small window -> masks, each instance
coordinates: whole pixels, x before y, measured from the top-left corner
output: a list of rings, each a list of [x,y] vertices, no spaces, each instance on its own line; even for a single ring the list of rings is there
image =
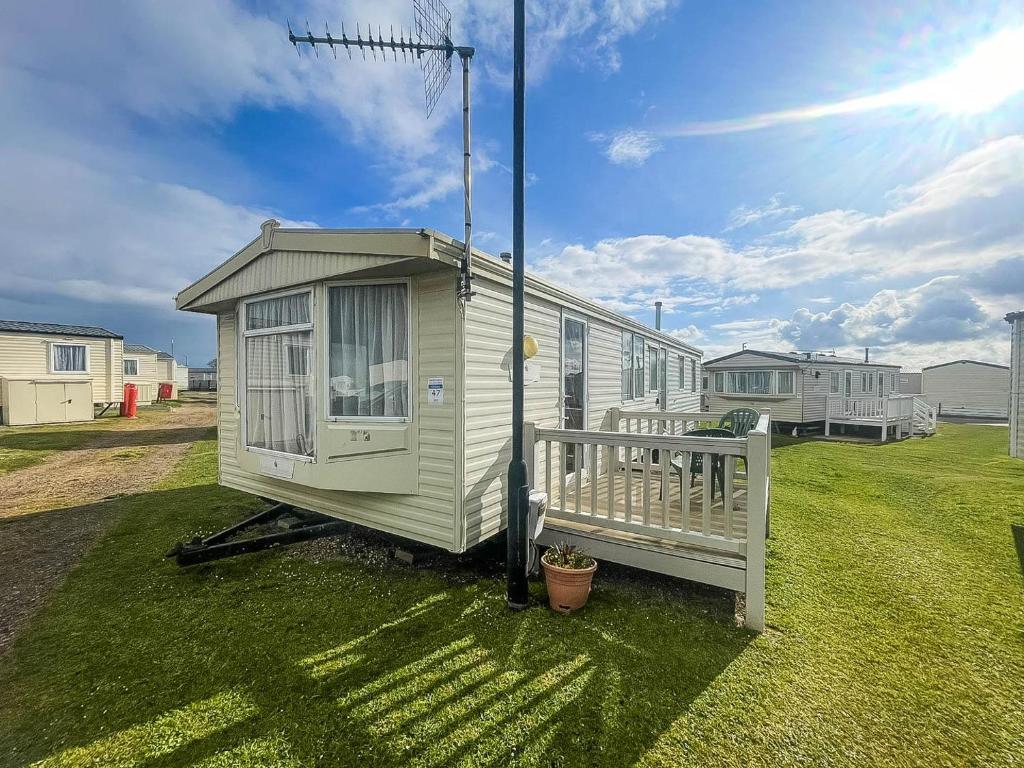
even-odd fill
[[[830,381],[829,394],[841,394],[841,374],[837,371],[832,371],[830,374]]]
[[[660,390],[658,373],[660,369],[659,364],[659,350],[654,347],[648,347],[649,377],[649,392],[656,392]]]
[[[891,374],[890,383],[890,392],[896,392],[898,391],[896,374]]]
[[[634,398],[642,397],[644,392],[644,379],[645,371],[644,362],[645,340],[641,336],[633,335],[633,353],[632,357],[633,371],[633,385],[631,393]]]
[[[623,331],[621,335],[621,392],[622,400],[628,400],[633,398],[633,333]]]
[[[138,376],[138,359],[129,359],[127,358],[123,360],[123,374],[126,376]]]
[[[691,374],[691,380],[690,392],[696,392],[697,372],[697,364],[695,359],[690,360]]]
[[[685,389],[685,365],[686,361],[684,356],[680,355],[678,359],[678,387],[681,391]]]
[[[883,372],[878,372],[877,377],[878,375],[878,393],[883,395],[885,378]]]
[[[51,347],[51,372],[56,373],[83,373],[88,372],[88,352],[86,344],[53,343]]]
[[[778,394],[794,394],[795,379],[793,371],[778,371]]]
[[[725,389],[725,376],[724,372],[715,372],[714,377],[714,391],[718,393],[724,393]]]
[[[709,376],[706,374],[702,376],[702,391],[707,392],[709,388]]]

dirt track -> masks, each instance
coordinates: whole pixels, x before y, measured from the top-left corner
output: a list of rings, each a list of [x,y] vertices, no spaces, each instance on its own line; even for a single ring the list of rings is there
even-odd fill
[[[168,476],[193,441],[202,438],[216,421],[212,402],[192,402],[166,411],[147,410],[138,421],[114,419],[80,448],[57,452],[39,464],[0,476],[0,656],[6,652],[18,630],[27,622],[101,534],[109,519],[109,506],[98,502],[146,490]]]

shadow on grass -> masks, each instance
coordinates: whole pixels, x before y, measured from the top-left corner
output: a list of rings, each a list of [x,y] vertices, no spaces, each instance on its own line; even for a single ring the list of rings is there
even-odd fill
[[[0,431],[0,449],[31,451],[82,450],[101,448],[142,447],[156,445],[191,443],[207,437],[210,426],[157,429],[93,429],[73,431],[65,430],[31,430],[5,435]]]
[[[161,557],[172,542],[218,529],[253,511],[254,499],[208,484],[130,496],[114,502],[120,521],[71,576],[46,613],[17,644],[11,666],[0,667],[0,687],[11,693],[0,706],[0,730],[9,733],[17,761],[80,766],[98,759],[151,766],[186,765],[215,758],[246,766],[272,755],[280,762],[431,766],[571,763],[615,766],[633,763],[746,648],[753,636],[733,626],[730,600],[696,591],[691,599],[635,574],[605,570],[585,611],[567,617],[545,610],[543,584],[530,585],[535,608],[512,614],[504,606],[504,586],[485,550],[470,559],[438,555],[429,568],[366,562],[344,557],[317,562],[288,551],[261,553],[181,570]]]

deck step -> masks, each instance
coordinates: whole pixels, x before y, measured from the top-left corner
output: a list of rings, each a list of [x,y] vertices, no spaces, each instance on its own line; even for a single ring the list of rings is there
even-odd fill
[[[745,557],[707,550],[642,534],[626,532],[567,520],[549,519],[537,542],[543,546],[550,546],[561,541],[569,541],[601,561],[607,561],[742,592],[745,587]]]

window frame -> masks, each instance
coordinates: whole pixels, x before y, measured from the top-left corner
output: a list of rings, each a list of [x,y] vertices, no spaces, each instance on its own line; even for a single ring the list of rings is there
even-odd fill
[[[842,384],[842,371],[835,370],[837,371],[829,371],[829,395],[842,395],[843,391]],[[835,384],[835,388],[833,390],[833,383]]]
[[[678,387],[679,391],[685,391],[685,380],[686,358],[684,354],[678,354],[677,358],[678,366]]]
[[[305,463],[316,463],[318,451],[318,426],[319,416],[316,412],[315,379],[316,363],[313,359],[314,379],[312,384],[314,413],[312,440],[314,453],[310,456],[290,453],[248,445],[247,412],[248,383],[245,339],[252,336],[272,335],[302,332],[310,332],[313,342],[311,349],[316,345],[316,291],[314,285],[308,285],[298,288],[292,288],[264,293],[247,297],[239,301],[236,313],[236,403],[239,407],[242,449],[248,452],[277,457]],[[280,298],[301,294],[309,295],[310,307],[310,319],[308,323],[280,326],[269,329],[246,330],[246,309],[248,304],[270,299]]]
[[[726,394],[725,390],[726,388],[726,382],[725,371],[713,371],[713,387],[712,391],[716,394]]]
[[[347,280],[331,280],[323,283],[323,307],[319,316],[323,322],[322,345],[324,372],[321,389],[323,396],[324,420],[331,423],[372,423],[393,424],[412,423],[416,417],[417,394],[418,390],[414,351],[416,346],[416,340],[413,335],[414,297],[411,277],[397,278]],[[408,342],[408,391],[407,416],[332,416],[331,411],[330,375],[330,288],[335,287],[392,285],[403,284],[406,288],[407,306],[406,331]]]
[[[878,396],[884,396],[885,375],[884,371],[879,370],[877,373],[877,378]],[[890,392],[891,394],[891,387]]]
[[[691,376],[690,393],[696,393],[697,391],[696,383],[697,379],[697,362],[695,357],[690,359]]]
[[[139,377],[140,363],[140,359],[136,357],[122,357],[122,375],[126,377]],[[128,362],[135,362],[135,373],[129,373],[124,370],[124,364]]]
[[[714,371],[715,381],[715,394],[736,397],[763,398],[777,398],[784,399],[797,397],[797,375],[800,369],[788,368],[745,368],[720,371]],[[747,375],[754,374],[766,374],[770,375],[769,392],[765,393],[735,391],[730,386],[730,378],[741,374]],[[792,376],[792,390],[788,392],[781,392],[779,388],[780,374],[787,373]],[[717,388],[718,376],[722,376],[722,389]]]
[[[783,396],[796,396],[796,371],[792,369],[776,370],[773,379],[773,387],[776,395]],[[784,374],[788,374],[790,378],[791,384],[789,391],[783,392],[781,388],[781,379]]]
[[[630,331],[622,329],[620,334],[623,346],[627,337],[629,340],[629,355],[628,368],[624,369],[620,369],[620,388],[622,384],[622,370],[628,370],[628,376],[629,386],[628,393],[624,387],[621,396],[621,402],[628,402],[637,399],[634,392],[635,378],[634,373],[635,343],[634,339],[638,335]],[[623,348],[620,345],[620,357]],[[622,361],[620,360],[620,366]]]
[[[84,342],[64,341],[50,341],[48,344],[48,367],[50,375],[61,375],[76,376],[87,375],[91,373],[90,345]],[[57,346],[74,346],[84,348],[85,352],[84,358],[85,366],[83,370],[65,371],[67,370],[57,370],[55,363],[55,351]]]
[[[648,344],[646,348],[646,361],[652,373],[650,380],[646,382],[647,390],[647,395],[650,396],[650,393],[660,394],[661,390],[660,380],[661,374],[661,364],[660,360],[661,348],[655,345]]]

